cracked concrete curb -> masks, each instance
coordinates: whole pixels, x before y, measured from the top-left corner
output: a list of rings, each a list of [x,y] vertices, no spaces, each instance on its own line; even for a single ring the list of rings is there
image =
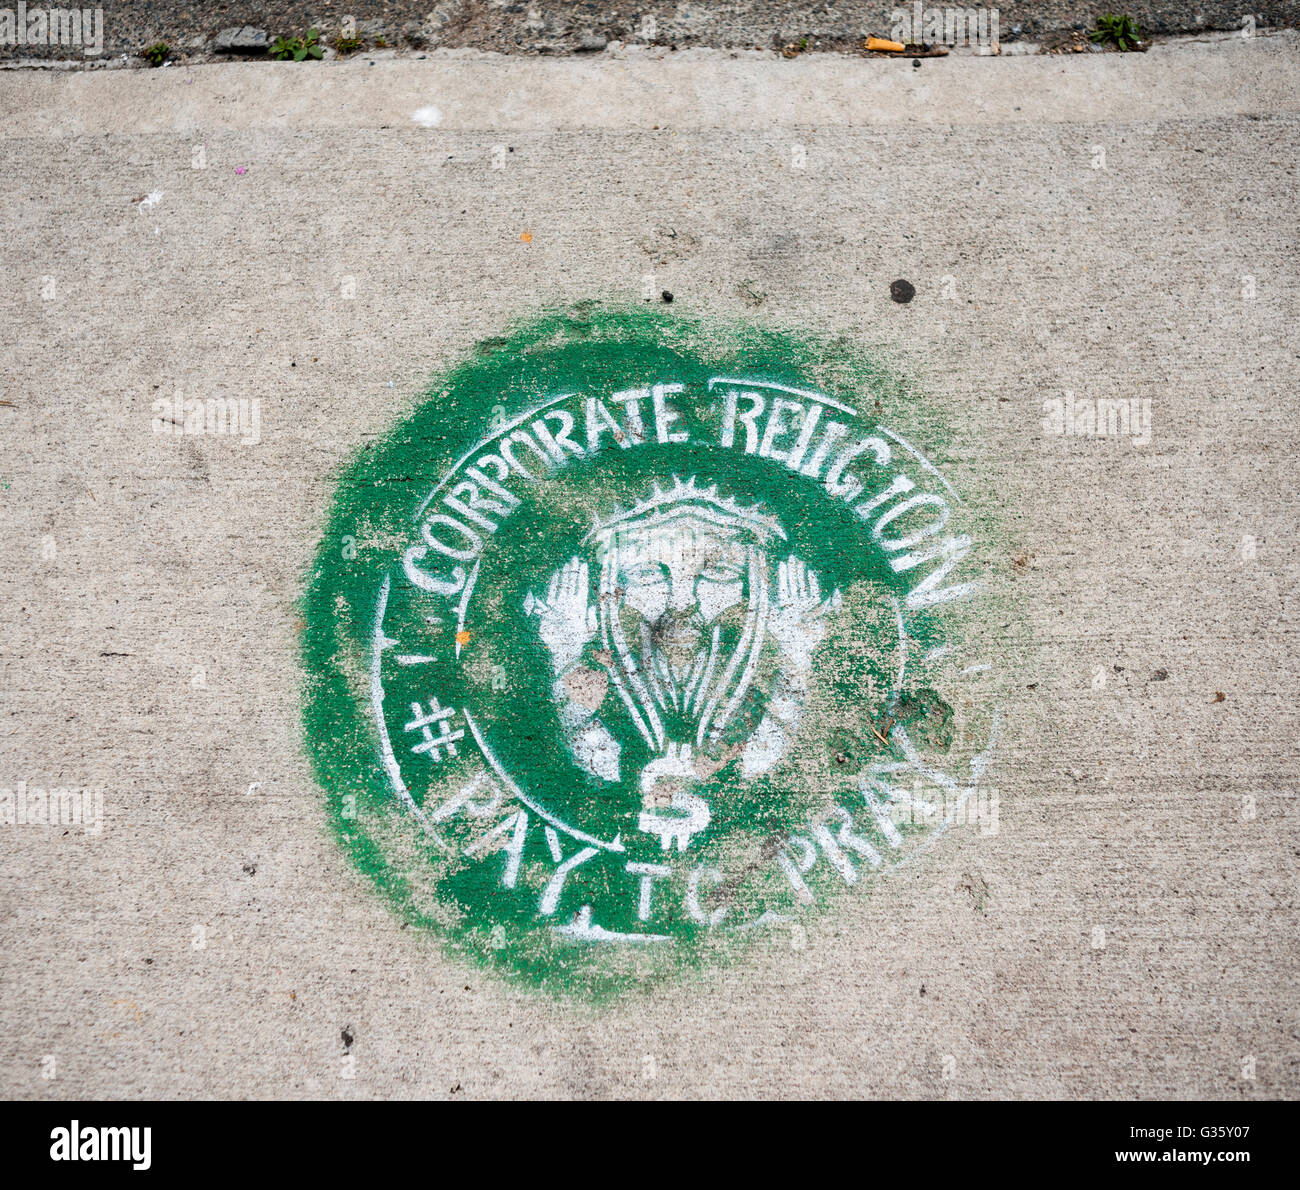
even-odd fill
[[[915,68],[944,61],[978,58],[989,62],[1039,56],[1070,59],[1085,56],[1078,51],[1092,50],[1087,56],[1131,56],[1080,44],[1053,45],[1026,40],[1002,43],[997,53],[974,47],[957,47],[940,56],[871,52],[826,52],[783,55],[779,49],[712,49],[678,50],[634,43],[608,42],[597,52],[569,55],[589,62],[610,61],[639,63],[699,60],[694,55],[716,55],[723,59],[753,61],[800,61],[856,59],[871,63],[901,62]],[[557,61],[559,56],[502,54],[494,51],[446,47],[423,52],[385,48],[341,55],[327,45],[319,61],[279,63],[260,53],[199,53],[168,59],[159,69],[164,71],[225,64],[272,66],[374,65],[395,61]],[[139,57],[120,55],[100,59],[0,58],[0,73],[28,71],[65,73],[134,70],[150,71],[150,67]],[[1300,30],[1286,29],[1259,29],[1249,40],[1231,32],[1209,32],[1159,38],[1145,44],[1142,52],[1163,54],[1190,46],[1221,45],[1231,51],[1252,43],[1293,43]],[[262,31],[244,29],[227,31],[246,35]]]

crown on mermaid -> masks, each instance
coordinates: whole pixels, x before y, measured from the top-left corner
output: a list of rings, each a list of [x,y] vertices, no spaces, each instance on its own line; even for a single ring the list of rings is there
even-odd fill
[[[610,516],[597,520],[587,538],[608,542],[616,536],[632,531],[638,531],[678,521],[703,522],[725,529],[742,531],[764,542],[775,536],[785,540],[786,535],[777,520],[761,511],[761,505],[746,507],[737,503],[733,497],[720,497],[716,483],[705,489],[696,485],[694,475],[684,482],[674,475],[672,487],[665,489],[656,483],[651,494],[627,510],[615,509]]]

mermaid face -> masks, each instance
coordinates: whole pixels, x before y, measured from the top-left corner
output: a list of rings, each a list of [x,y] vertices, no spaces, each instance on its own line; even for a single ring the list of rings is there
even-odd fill
[[[606,782],[628,779],[623,747],[638,735],[646,748],[634,774],[645,803],[639,826],[680,847],[710,821],[708,803],[691,791],[716,764],[723,751],[738,752],[744,779],[764,773],[780,760],[798,724],[813,653],[825,635],[825,616],[841,605],[838,590],[824,599],[817,575],[785,547],[785,528],[759,506],[745,508],[711,488],[677,480],[668,490],[657,487],[635,507],[595,522],[582,554],[575,554],[552,575],[544,598],[530,591],[524,599],[524,613],[537,618],[539,638],[551,654],[562,726],[577,764]],[[757,679],[765,687],[757,703],[768,708],[756,725],[738,713]]]
[[[724,613],[748,599],[749,550],[737,536],[711,526],[681,522],[620,535],[613,564],[615,592],[621,592],[622,617],[629,636],[639,642],[644,634],[675,670],[688,663],[707,646],[709,627]]]

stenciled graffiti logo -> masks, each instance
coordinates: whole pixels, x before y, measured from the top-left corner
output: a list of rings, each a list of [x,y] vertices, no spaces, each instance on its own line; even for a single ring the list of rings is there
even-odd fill
[[[729,956],[746,942],[803,925],[817,902],[892,869],[953,822],[991,821],[980,787],[998,731],[992,649],[981,636],[995,602],[978,567],[978,520],[911,435],[938,435],[938,423],[878,365],[839,349],[819,384],[817,348],[783,335],[642,313],[585,311],[538,319],[451,373],[388,438],[363,453],[340,488],[305,603],[308,743],[344,845],[406,916],[467,953],[562,990],[614,988]],[[890,399],[909,412],[905,427],[877,416]]]

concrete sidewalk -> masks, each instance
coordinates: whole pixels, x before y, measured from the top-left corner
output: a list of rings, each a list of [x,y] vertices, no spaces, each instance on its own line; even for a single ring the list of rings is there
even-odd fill
[[[780,61],[691,50],[661,60],[499,59],[461,51],[415,60],[0,76],[0,272],[0,500],[9,547],[0,635],[0,787],[102,789],[103,827],[0,825],[1,1089],[11,1097],[533,1096],[1294,1097],[1300,1090],[1297,919],[1296,379],[1300,41],[1286,34],[1119,56]],[[1013,532],[995,576],[1024,605],[1033,643],[998,661],[1021,672],[992,781],[1000,795],[998,831],[956,830],[918,863],[855,898],[805,947],[778,933],[737,967],[602,1011],[521,991],[458,964],[393,918],[335,846],[299,738],[298,600],[340,468],[411,406],[431,375],[540,305],[632,301],[664,290],[685,314],[729,314],[877,346],[961,427],[944,461],[966,481],[997,489]],[[177,396],[258,399],[258,428],[241,436],[155,434],[156,401]],[[1054,432],[1067,400],[1149,400],[1150,436]],[[909,304],[890,300],[895,279],[916,286]]]

